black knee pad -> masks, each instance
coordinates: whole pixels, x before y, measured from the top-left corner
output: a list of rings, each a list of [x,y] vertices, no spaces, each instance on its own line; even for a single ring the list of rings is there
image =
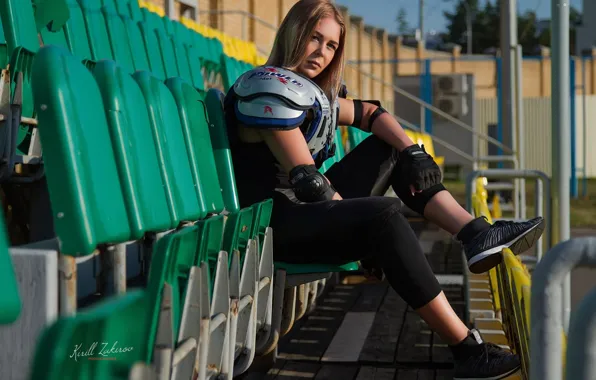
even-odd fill
[[[446,189],[442,183],[437,184],[419,193],[416,193],[412,196],[409,185],[398,183],[393,186],[394,190],[403,203],[411,209],[421,215],[424,215],[424,210],[428,202],[438,193]]]

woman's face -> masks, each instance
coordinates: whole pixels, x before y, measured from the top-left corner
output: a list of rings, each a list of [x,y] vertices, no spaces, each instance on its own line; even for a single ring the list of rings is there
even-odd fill
[[[319,75],[332,61],[339,44],[341,28],[334,17],[327,17],[320,20],[309,40],[306,49],[305,57],[296,70],[310,79],[312,79]]]

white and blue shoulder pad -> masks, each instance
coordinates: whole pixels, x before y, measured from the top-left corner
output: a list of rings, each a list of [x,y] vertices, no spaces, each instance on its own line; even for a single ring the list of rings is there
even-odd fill
[[[240,123],[249,127],[282,130],[294,129],[302,124],[309,110],[316,104],[316,85],[309,80],[291,71],[276,67],[265,66],[256,68],[243,74],[235,83],[233,89],[237,99],[235,106],[236,117]]]

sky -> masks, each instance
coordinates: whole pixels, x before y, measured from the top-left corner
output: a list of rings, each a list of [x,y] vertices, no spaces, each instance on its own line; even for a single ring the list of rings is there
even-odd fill
[[[395,19],[398,12],[399,8],[403,7],[407,11],[409,25],[414,28],[418,26],[419,8],[419,0],[336,0],[337,4],[343,5],[348,7],[351,14],[363,17],[366,24],[386,29],[390,33],[396,33],[396,24]],[[424,0],[425,4],[424,15],[424,26],[426,33],[433,29],[439,32],[446,30],[446,22],[442,11],[453,11],[458,0]],[[539,19],[546,18],[550,18],[551,12],[551,0],[517,0],[517,5],[520,13],[530,10],[536,11]],[[582,0],[570,0],[570,4],[581,12]],[[480,0],[480,4],[484,4],[486,0]],[[584,1],[595,1],[593,0],[583,0]]]

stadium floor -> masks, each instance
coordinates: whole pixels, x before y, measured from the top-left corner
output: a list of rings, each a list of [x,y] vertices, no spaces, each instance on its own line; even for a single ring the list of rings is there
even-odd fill
[[[436,334],[431,333],[426,325],[385,282],[367,280],[361,276],[344,277],[317,301],[317,308],[297,322],[291,332],[282,338],[278,351],[278,357],[273,368],[266,373],[253,372],[243,377],[252,380],[262,379],[293,380],[313,379],[318,380],[388,380],[392,379],[415,380],[444,380],[453,378],[452,359],[449,349]],[[412,225],[417,233],[433,269],[442,284],[447,297],[461,318],[464,314],[464,292],[463,288],[461,246],[447,234],[424,222],[411,220]]]

